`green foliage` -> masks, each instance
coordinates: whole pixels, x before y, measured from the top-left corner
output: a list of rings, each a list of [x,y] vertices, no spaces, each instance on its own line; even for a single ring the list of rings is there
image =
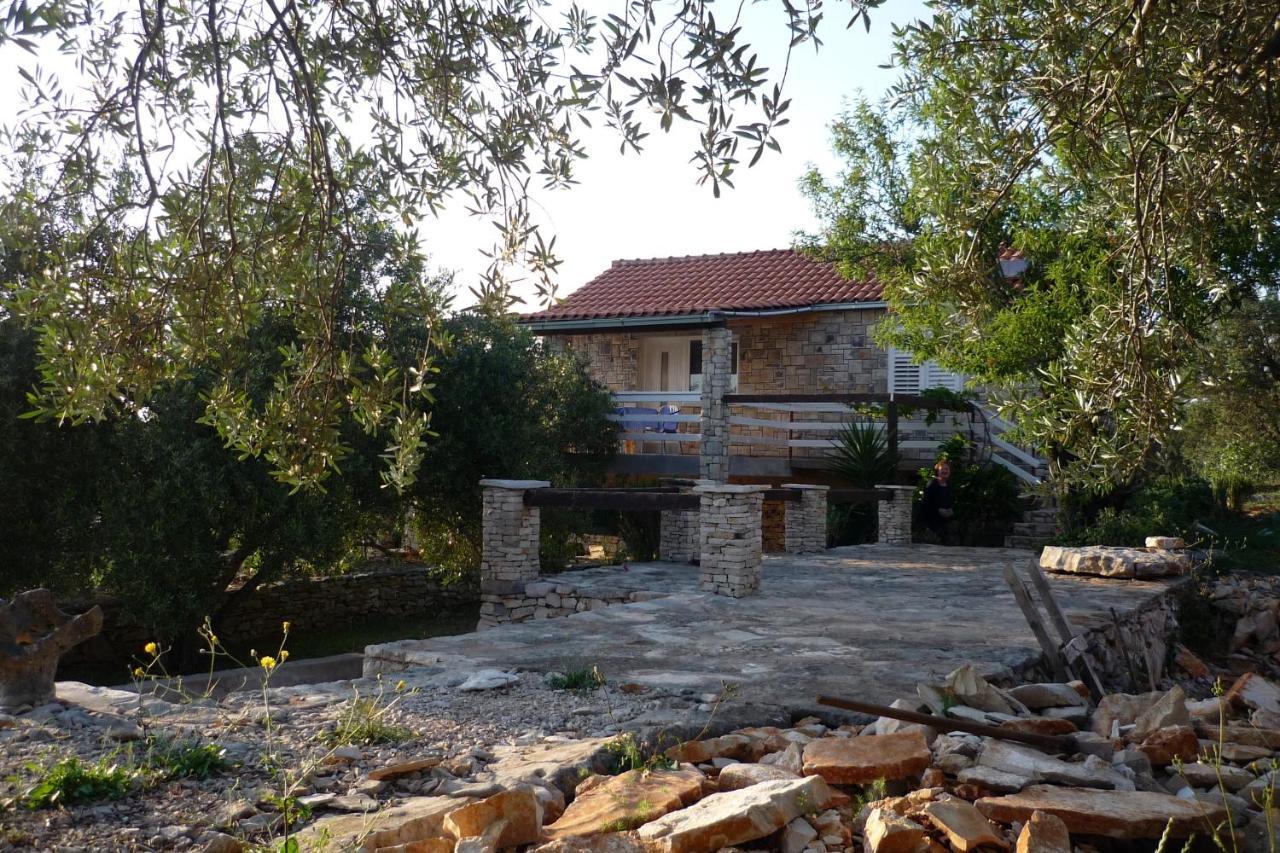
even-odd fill
[[[621,552],[619,556],[623,559],[635,562],[644,562],[656,559],[659,551],[661,530],[660,513],[656,511],[627,511],[616,513],[616,529],[621,541]]]
[[[608,775],[618,775],[633,770],[641,770],[646,771],[675,769],[679,763],[659,751],[647,749],[630,733],[625,733],[610,741],[606,746]]]
[[[836,547],[877,542],[878,532],[878,509],[874,503],[842,503],[829,505],[827,512],[827,539],[828,547]]]
[[[835,124],[833,142],[845,165],[834,178],[812,172],[803,185],[824,225],[804,243],[854,276],[875,275],[884,285],[892,322],[880,325],[881,340],[970,375],[991,393],[1003,416],[1019,426],[1022,442],[1050,453],[1061,478],[1101,494],[1150,470],[1168,445],[1186,402],[1199,393],[1192,380],[1212,347],[1211,330],[1228,305],[1280,285],[1280,153],[1273,144],[1280,108],[1268,82],[1274,71],[1274,14],[1255,5],[1205,2],[1137,7],[1123,0],[939,1],[928,18],[896,30],[896,63],[902,74],[890,95],[893,112],[860,103]],[[997,260],[1006,245],[1025,253],[1029,266],[1007,275]]]
[[[547,679],[547,683],[551,688],[559,690],[590,691],[598,689],[606,683],[603,675],[595,665],[568,670],[563,674],[557,674]]]
[[[146,760],[148,767],[159,771],[170,778],[187,778],[201,780],[220,774],[232,766],[226,757],[226,750],[218,745],[187,740],[165,740],[153,739],[149,745]]]
[[[481,478],[545,479],[564,487],[599,481],[615,448],[616,427],[606,418],[613,406],[607,391],[593,380],[577,357],[549,352],[525,329],[506,319],[493,319],[465,312],[444,323],[451,343],[438,359],[432,424],[439,435],[425,449],[424,464],[411,491],[425,560],[461,576],[476,570],[479,564],[481,521]],[[575,514],[547,513],[542,529],[543,541],[565,542],[579,524]]]
[[[331,747],[352,745],[363,746],[397,743],[410,739],[414,734],[412,730],[404,726],[389,723],[386,718],[390,705],[383,702],[381,696],[360,697],[356,696],[345,706],[335,722],[333,728],[322,733],[320,737],[322,742]]]
[[[892,483],[896,478],[897,459],[888,447],[884,424],[869,420],[852,420],[844,424],[836,436],[836,442],[830,465],[830,469],[855,488],[869,488],[879,484]]]
[[[1221,508],[1239,510],[1255,486],[1280,484],[1280,302],[1275,298],[1242,299],[1237,308],[1214,328],[1200,372],[1203,379],[1199,395],[1189,406],[1186,422],[1178,447],[1192,468],[1211,483]]]
[[[53,808],[105,799],[119,799],[130,793],[137,777],[137,773],[103,758],[93,764],[85,764],[75,757],[67,757],[47,768],[32,764],[27,766],[27,770],[37,775],[37,780],[22,796],[22,804],[29,809]]]
[[[1018,520],[1023,510],[1020,494],[1020,483],[1010,471],[978,457],[977,446],[963,435],[956,434],[939,446],[937,458],[949,460],[952,470],[950,482],[954,497],[954,514],[948,528],[957,545],[1001,546],[1014,521]],[[917,501],[932,476],[932,467],[919,470],[919,488],[916,495]]]
[[[1098,502],[1070,507],[1066,517],[1067,528],[1057,541],[1071,545],[1105,545],[1139,547],[1144,545],[1146,537],[1154,535],[1181,536],[1192,542],[1204,537],[1194,526],[1196,522],[1211,518],[1214,512],[1214,500],[1211,486],[1203,479],[1166,476],[1156,479],[1127,494],[1115,494],[1106,499],[1106,503]]]
[[[444,0],[390,0],[376,7],[338,2],[193,5],[144,0],[128,15],[77,0],[11,1],[0,18],[0,44],[12,40],[32,55],[18,56],[21,105],[2,126],[20,183],[13,209],[0,212],[0,238],[13,245],[31,244],[60,202],[82,226],[20,285],[0,290],[0,304],[40,329],[42,377],[35,405],[53,419],[92,420],[148,403],[152,390],[199,366],[214,366],[205,416],[239,452],[268,459],[272,473],[295,487],[316,487],[342,463],[341,423],[351,418],[378,430],[392,486],[403,489],[418,466],[425,422],[414,414],[431,356],[424,350],[412,368],[395,372],[375,344],[337,331],[344,318],[338,291],[356,256],[354,196],[367,192],[414,243],[414,225],[454,203],[496,226],[490,266],[474,290],[488,309],[501,312],[511,304],[512,269],[531,269],[542,297],[550,300],[559,259],[530,198],[531,187],[562,188],[575,184],[575,165],[586,153],[578,133],[597,122],[615,131],[622,149],[639,151],[652,128],[688,127],[697,177],[718,195],[742,166],[779,147],[776,130],[787,123],[782,73],[763,67],[733,15],[716,16],[709,4],[657,4],[597,16],[574,3],[556,10],[493,0],[458,5]],[[264,312],[286,305],[301,333],[262,395],[247,394],[235,381],[235,362]],[[817,39],[825,16],[817,6],[780,6],[774,35],[783,54]],[[146,226],[103,238],[97,226],[127,219]],[[846,0],[854,22],[883,0]]]

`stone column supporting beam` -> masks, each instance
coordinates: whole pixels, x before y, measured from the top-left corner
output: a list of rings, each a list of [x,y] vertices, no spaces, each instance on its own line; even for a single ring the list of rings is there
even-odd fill
[[[723,398],[729,392],[732,370],[732,334],[728,328],[722,326],[703,329],[702,366],[702,378],[700,462],[700,476],[704,479],[722,483],[727,482],[729,474],[730,430],[728,407]]]
[[[512,612],[526,599],[525,587],[540,576],[539,551],[540,513],[538,508],[524,506],[524,495],[527,490],[550,487],[549,481],[484,479],[480,483],[482,490],[482,559],[480,571],[481,610],[479,628],[519,619],[524,614]]]
[[[878,506],[878,542],[884,544],[912,544],[912,515],[914,486],[892,485],[876,485],[876,489],[886,489],[893,492],[892,500],[880,500]]]
[[[827,530],[828,486],[807,484],[783,484],[781,488],[798,490],[802,493],[799,501],[785,502],[784,521],[785,526],[784,547],[787,553],[797,554],[818,553],[827,548]]]
[[[696,510],[661,510],[660,515],[660,538],[658,554],[660,560],[672,562],[687,563],[697,562],[700,555],[700,513]],[[682,493],[690,492],[697,481],[689,479],[672,479],[663,479],[662,484],[677,486]]]
[[[761,579],[762,539],[762,508],[766,485],[732,485],[720,483],[701,483],[693,491],[701,496],[700,523],[700,586],[702,590],[733,597],[743,597],[757,592]]]

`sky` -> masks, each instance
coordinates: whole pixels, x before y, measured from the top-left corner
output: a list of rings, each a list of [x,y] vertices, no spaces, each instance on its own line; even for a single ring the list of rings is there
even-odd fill
[[[790,124],[780,130],[781,152],[767,152],[753,169],[739,168],[733,188],[714,198],[709,187],[696,185],[697,171],[689,161],[696,127],[676,127],[668,137],[654,127],[641,154],[618,152],[617,137],[606,130],[584,137],[590,157],[576,167],[579,184],[569,189],[538,194],[536,209],[543,215],[547,232],[556,236],[561,263],[557,296],[565,296],[621,258],[642,258],[769,249],[789,246],[797,230],[812,230],[816,224],[807,203],[798,190],[798,180],[811,163],[831,174],[839,167],[830,149],[828,128],[851,95],[878,99],[897,76],[895,71],[878,68],[891,60],[891,24],[908,22],[928,15],[923,0],[891,0],[873,13],[870,33],[859,23],[847,31],[841,2],[829,2],[822,49],[817,53],[808,45],[792,54],[786,96],[791,97]],[[473,301],[466,291],[487,265],[479,251],[491,243],[492,225],[449,209],[440,219],[420,222],[425,247],[437,266],[455,270],[459,307]],[[787,37],[776,3],[747,4],[743,37],[756,48],[764,64],[781,69]],[[538,306],[531,281],[515,289],[527,302],[516,310],[532,310]]]
[[[860,22],[846,30],[849,14],[843,2],[829,0],[821,34],[824,44],[820,52],[805,44],[793,51],[785,95],[792,100],[789,125],[779,130],[780,153],[769,151],[749,170],[750,148],[739,149],[743,163],[734,176],[736,186],[715,199],[709,187],[696,184],[698,173],[689,158],[696,141],[697,126],[678,122],[670,134],[663,134],[653,122],[642,153],[619,153],[619,137],[600,122],[582,138],[589,156],[576,166],[578,184],[566,190],[536,190],[532,206],[546,236],[554,235],[562,263],[557,278],[558,296],[564,297],[619,259],[762,250],[789,246],[796,231],[812,230],[816,224],[797,183],[811,163],[830,174],[839,169],[829,145],[829,127],[851,97],[879,98],[896,77],[896,71],[879,67],[891,60],[892,26],[927,16],[924,0],[891,0],[872,13],[869,33]],[[418,234],[435,267],[455,272],[456,308],[474,302],[469,290],[488,264],[481,251],[491,246],[494,232],[489,220],[469,216],[460,197],[440,214],[417,222]],[[783,65],[788,34],[779,1],[743,3],[743,35],[775,77]],[[17,79],[17,65],[31,65],[31,58],[10,45],[0,52],[0,79]],[[21,114],[20,86],[0,86],[0,115]],[[531,279],[515,286],[514,294],[526,301],[517,311],[539,308]],[[581,5],[598,16],[616,7],[616,0],[584,0]]]

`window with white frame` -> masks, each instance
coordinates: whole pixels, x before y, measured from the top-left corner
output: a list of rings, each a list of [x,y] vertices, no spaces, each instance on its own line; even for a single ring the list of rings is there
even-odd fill
[[[891,394],[902,395],[913,395],[927,389],[940,387],[959,392],[964,389],[965,376],[944,369],[932,360],[916,364],[911,353],[890,347],[888,354],[888,389]]]

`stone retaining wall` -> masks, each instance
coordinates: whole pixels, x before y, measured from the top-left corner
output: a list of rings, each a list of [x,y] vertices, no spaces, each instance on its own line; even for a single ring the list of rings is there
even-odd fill
[[[463,605],[478,602],[479,594],[473,583],[446,583],[427,566],[409,565],[324,577],[291,579],[263,586],[219,618],[214,626],[221,641],[234,645],[280,635],[282,621],[291,621],[293,633],[310,632],[372,622],[433,615],[444,605]],[[142,655],[142,646],[155,638],[153,631],[124,619],[119,600],[105,599],[92,602],[102,606],[105,614],[103,633],[71,649],[61,660],[64,668],[118,667],[123,675],[133,657]]]

